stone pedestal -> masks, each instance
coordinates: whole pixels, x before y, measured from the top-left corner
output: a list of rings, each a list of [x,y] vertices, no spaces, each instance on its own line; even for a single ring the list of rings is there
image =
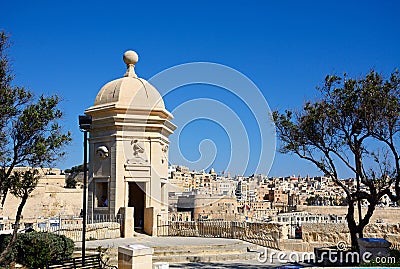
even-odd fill
[[[130,245],[126,246],[118,246],[118,269],[152,269],[152,256],[155,250],[152,248],[141,245]]]
[[[368,256],[365,257],[369,259],[369,260],[374,259],[378,257],[385,257],[389,255],[389,249],[391,245],[391,243],[386,240],[382,238],[359,238],[358,241],[360,253],[361,258],[364,254]],[[370,253],[370,255],[365,254],[366,252]]]
[[[119,215],[120,213],[123,217],[123,222],[121,225],[121,237],[128,238],[132,238],[134,235],[134,208],[132,207],[121,207],[119,211]]]
[[[153,207],[149,207],[144,209],[144,216],[146,221],[144,225],[144,230],[146,234],[154,236],[157,236],[157,223],[155,222],[156,220],[154,209]]]

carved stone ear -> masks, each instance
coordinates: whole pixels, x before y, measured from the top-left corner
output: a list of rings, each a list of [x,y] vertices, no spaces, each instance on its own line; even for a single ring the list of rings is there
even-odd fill
[[[99,146],[96,150],[96,154],[99,158],[103,160],[107,158],[109,155],[109,151],[107,147],[105,146]]]

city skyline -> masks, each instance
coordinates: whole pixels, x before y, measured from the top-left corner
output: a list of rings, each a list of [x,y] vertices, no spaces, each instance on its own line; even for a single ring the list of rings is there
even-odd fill
[[[96,93],[107,82],[122,76],[125,71],[121,58],[122,53],[128,49],[137,50],[140,59],[135,70],[139,76],[148,79],[169,68],[183,63],[200,62],[218,63],[236,70],[248,77],[259,89],[272,110],[300,107],[306,99],[312,99],[317,96],[316,86],[321,84],[326,74],[347,72],[350,76],[361,76],[373,68],[387,75],[399,66],[400,54],[397,48],[399,41],[399,19],[396,15],[400,3],[394,1],[381,2],[371,1],[360,3],[339,1],[335,3],[290,2],[280,3],[249,3],[243,4],[226,2],[185,5],[181,3],[131,3],[115,2],[111,5],[99,2],[95,4],[74,2],[53,4],[50,0],[38,3],[4,2],[4,10],[9,10],[0,17],[0,27],[11,35],[12,46],[9,51],[16,77],[14,84],[27,87],[37,94],[60,94],[65,115],[63,124],[66,130],[72,130],[74,142],[67,150],[69,154],[56,165],[63,169],[82,163],[82,136],[78,129],[77,116],[93,104]],[[215,122],[199,119],[188,126],[179,138],[182,154],[189,160],[197,160],[203,151],[197,150],[202,141],[213,140],[218,150],[216,158],[211,164],[217,171],[225,170],[231,151],[229,138],[233,135]],[[213,100],[228,106],[239,116],[249,133],[256,128],[245,102],[215,86],[205,85],[189,85],[177,89],[166,96],[165,101],[167,109],[172,111],[189,101],[202,98]],[[321,175],[319,171],[311,164],[289,155],[276,154],[269,176],[290,175]],[[255,169],[258,156],[250,156],[248,173]],[[262,141],[248,134],[248,140],[255,143],[253,147],[259,149]],[[170,161],[178,160],[176,151],[170,150]],[[175,121],[179,121],[179,115],[175,115]],[[352,177],[345,174],[343,178]],[[201,112],[201,107],[195,110]]]

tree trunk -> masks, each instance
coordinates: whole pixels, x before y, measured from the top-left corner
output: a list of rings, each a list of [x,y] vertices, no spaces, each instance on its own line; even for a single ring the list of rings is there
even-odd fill
[[[369,206],[368,204],[368,209],[366,214],[363,219],[359,222],[359,238],[363,238],[363,231],[365,227],[369,222],[371,218],[376,207],[376,203],[372,203],[370,202]]]
[[[5,249],[0,255],[0,263],[2,263],[7,255],[12,249],[15,243],[17,238],[17,234],[19,226],[23,208],[24,207],[29,196],[28,192],[25,192],[25,193],[22,198],[21,203],[19,204],[17,212],[16,217],[14,224],[14,227],[12,237],[9,243]]]
[[[346,215],[349,230],[351,239],[351,247],[358,250],[358,240],[357,242],[358,236],[357,238],[358,228],[354,218],[354,213],[355,209],[354,205],[354,201],[348,198],[348,210],[347,217]]]

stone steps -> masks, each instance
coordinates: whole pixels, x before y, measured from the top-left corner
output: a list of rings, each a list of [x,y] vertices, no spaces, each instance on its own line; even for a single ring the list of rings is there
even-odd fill
[[[196,254],[184,255],[179,255],[157,256],[153,256],[153,262],[163,262],[176,263],[199,262],[212,262],[231,261],[235,261],[252,260],[256,261],[258,256],[256,252],[247,252],[249,253],[233,254],[212,254],[200,255]]]
[[[208,250],[197,251],[189,250],[185,250],[165,251],[161,251],[155,250],[153,256],[177,256],[182,255],[180,256],[187,255],[205,255],[222,254],[220,253],[229,254],[235,254],[239,255],[248,252],[238,249],[226,249],[222,250],[214,249],[215,250],[210,249]]]
[[[251,260],[256,261],[258,256],[257,249],[257,245],[237,240],[238,241],[217,244],[213,243],[208,245],[202,244],[193,244],[182,242],[178,242],[173,245],[164,245],[154,246],[153,262],[183,263],[194,262],[212,262],[235,261]],[[118,265],[118,247],[112,247],[107,249],[105,257],[109,259],[109,265]],[[87,254],[97,251],[96,248],[89,248],[85,249]],[[80,254],[80,249],[79,247],[75,249],[75,253]]]
[[[252,260],[256,260],[258,256],[258,253],[248,251],[256,251],[257,246],[248,243],[240,242],[235,243],[219,245],[209,245],[205,246],[200,245],[161,247],[154,247],[153,261],[156,262],[182,263],[187,262],[206,262],[229,261]]]

